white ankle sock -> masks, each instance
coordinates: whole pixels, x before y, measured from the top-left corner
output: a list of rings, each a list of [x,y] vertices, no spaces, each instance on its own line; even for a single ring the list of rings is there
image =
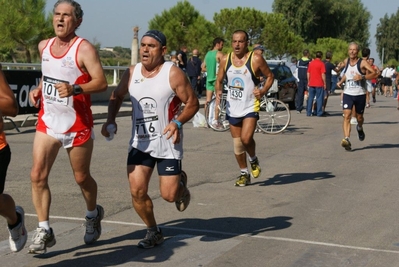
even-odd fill
[[[39,222],[39,228],[43,228],[47,231],[48,231],[50,230],[49,221],[41,221],[43,222]]]
[[[97,217],[98,213],[97,207],[95,210],[91,211],[86,211],[86,217],[90,218],[94,218]]]

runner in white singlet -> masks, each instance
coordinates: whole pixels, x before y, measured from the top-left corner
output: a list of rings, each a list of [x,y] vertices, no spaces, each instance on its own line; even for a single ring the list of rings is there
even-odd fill
[[[233,139],[235,156],[241,172],[236,181],[234,186],[245,186],[251,183],[251,179],[247,165],[246,153],[248,155],[251,167],[251,173],[254,178],[258,178],[261,171],[256,153],[256,145],[253,136],[259,116],[259,101],[267,92],[273,83],[274,77],[262,55],[257,53],[249,52],[248,47],[249,42],[248,35],[245,31],[240,30],[233,32],[232,41],[233,52],[222,57],[216,83],[216,105],[218,105],[222,91],[224,78],[227,77],[228,94],[227,101],[227,118],[230,124],[230,131]],[[261,74],[265,77],[266,81],[264,87],[258,88]]]
[[[351,122],[350,124],[352,110],[353,106],[356,112],[358,137],[361,142],[365,139],[365,134],[363,130],[363,125],[364,119],[363,115],[366,104],[366,81],[377,77],[378,74],[365,59],[358,58],[359,49],[358,44],[354,43],[349,44],[348,52],[349,58],[345,60],[345,66],[346,65],[344,73],[345,75],[342,80],[346,80],[343,95],[343,112],[344,116],[343,127],[344,137],[341,141],[341,146],[345,148],[345,150],[350,151],[351,149],[350,135],[351,129]]]
[[[75,32],[82,22],[83,12],[80,5],[76,1],[66,0],[60,0],[55,3],[53,11],[53,26],[56,37],[41,41],[38,45],[42,64],[42,78],[38,87],[30,92],[30,99],[35,106],[40,108],[37,128],[33,145],[33,164],[31,172],[32,192],[32,198],[37,214],[39,224],[33,236],[33,242],[29,247],[29,253],[42,253],[55,244],[55,235],[49,223],[49,213],[51,202],[51,195],[48,182],[49,174],[60,148],[66,148],[71,166],[73,171],[74,177],[82,192],[86,208],[86,229],[84,240],[85,244],[91,244],[101,236],[101,220],[104,215],[104,210],[97,202],[97,185],[90,173],[90,164],[93,148],[93,142],[94,136],[92,131],[93,121],[91,110],[90,94],[105,91],[108,87],[100,60],[95,47],[86,40],[78,37]]]
[[[140,53],[141,62],[125,71],[119,84],[111,96],[108,108],[109,112],[107,121],[102,128],[102,134],[106,137],[110,136],[106,128],[113,124],[117,128],[115,119],[126,94],[129,93],[133,108],[132,117],[132,133],[127,162],[127,169],[133,206],[146,225],[147,231],[146,237],[137,244],[139,248],[151,248],[162,243],[164,239],[161,229],[157,225],[154,214],[152,201],[148,194],[148,189],[151,176],[156,164],[160,181],[159,185],[162,198],[169,202],[175,202],[176,208],[180,211],[184,211],[190,203],[190,192],[187,187],[187,176],[181,167],[181,161],[183,154],[183,138],[182,125],[191,119],[199,109],[198,99],[185,74],[182,70],[171,62],[165,62],[164,58],[166,51],[166,38],[163,33],[155,30],[150,30],[144,34],[141,40]],[[185,103],[184,110],[180,112],[180,103]]]

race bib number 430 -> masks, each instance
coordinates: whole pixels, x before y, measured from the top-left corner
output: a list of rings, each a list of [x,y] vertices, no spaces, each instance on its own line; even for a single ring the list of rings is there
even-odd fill
[[[61,98],[58,91],[55,87],[55,84],[60,83],[65,83],[69,84],[69,82],[67,81],[60,80],[56,79],[45,76],[43,78],[43,95],[44,99],[47,103],[54,104],[68,105],[68,97]]]
[[[230,94],[230,98],[233,99],[241,99],[243,96],[243,89],[245,88],[238,86],[229,86]]]

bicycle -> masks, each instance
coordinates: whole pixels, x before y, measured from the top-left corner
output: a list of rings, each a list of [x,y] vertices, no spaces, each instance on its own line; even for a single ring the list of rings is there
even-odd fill
[[[216,107],[216,100],[215,95],[212,99],[207,105],[205,109],[205,113],[206,121],[209,127],[216,131],[222,132],[230,129],[230,127],[229,123],[226,119],[226,115],[227,93],[227,86],[225,85],[221,96],[219,105]],[[217,112],[215,112],[215,107],[216,109],[217,107]]]
[[[269,134],[277,134],[283,132],[288,126],[290,122],[291,116],[289,107],[282,101],[275,98],[270,98],[266,95],[261,98],[260,104],[259,119],[257,122],[257,128],[263,132]]]
[[[270,134],[277,134],[283,132],[288,126],[290,122],[291,116],[289,107],[285,103],[278,99],[269,97],[271,94],[270,92],[261,98],[260,102],[259,119],[257,122],[257,129],[265,133]],[[215,97],[209,102],[205,110],[205,115],[208,126],[214,130],[221,132],[229,130],[230,128],[229,122],[226,119],[227,90],[227,87],[225,84],[223,92],[221,96],[220,103],[217,107],[217,113],[215,113],[216,99]]]

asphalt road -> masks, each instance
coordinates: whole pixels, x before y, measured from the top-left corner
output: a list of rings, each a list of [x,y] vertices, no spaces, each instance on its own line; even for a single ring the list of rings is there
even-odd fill
[[[358,141],[354,125],[351,139],[353,152],[346,152],[340,145],[342,137],[342,118],[338,95],[331,96],[327,109],[332,116],[321,118],[292,113],[291,124],[285,133],[277,135],[256,134],[257,150],[263,173],[247,187],[239,188],[233,186],[239,171],[233,155],[232,142],[229,132],[220,133],[204,128],[194,128],[190,122],[184,126],[185,156],[182,167],[188,174],[192,200],[188,209],[180,214],[173,205],[159,198],[157,177],[154,175],[150,185],[150,194],[154,200],[156,218],[167,238],[163,245],[147,250],[137,248],[136,244],[145,235],[144,226],[132,208],[126,176],[126,159],[130,130],[130,117],[118,117],[119,131],[114,140],[108,143],[100,136],[101,118],[95,121],[96,140],[91,170],[98,183],[99,190],[98,201],[104,207],[103,234],[94,246],[85,246],[83,240],[85,206],[78,186],[74,182],[65,150],[61,149],[50,176],[50,185],[52,193],[51,224],[56,234],[57,244],[44,255],[29,255],[26,248],[18,253],[11,253],[8,248],[8,234],[5,227],[0,232],[0,266],[210,266],[333,267],[342,266],[399,267],[399,183],[397,168],[399,140],[398,129],[399,113],[396,100],[379,96],[376,103],[365,112],[365,142]],[[31,151],[34,127],[23,127],[20,134],[13,130],[7,130],[7,137],[12,149],[12,161],[9,167],[6,189],[26,211],[26,225],[30,236],[38,224],[31,198],[29,175],[31,164]]]

